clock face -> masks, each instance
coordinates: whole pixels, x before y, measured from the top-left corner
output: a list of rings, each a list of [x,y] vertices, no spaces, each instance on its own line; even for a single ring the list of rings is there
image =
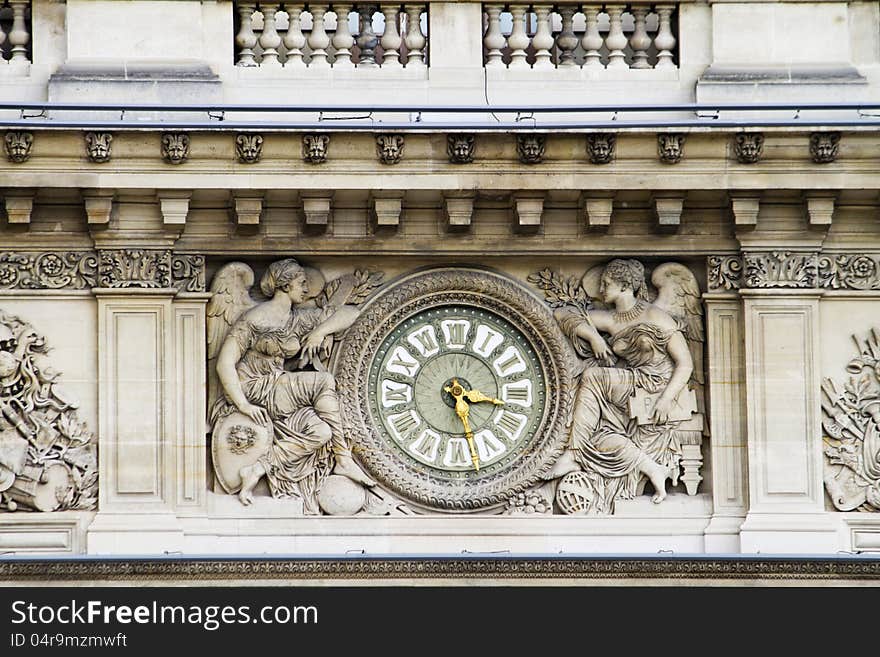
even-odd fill
[[[428,468],[452,480],[484,477],[505,468],[522,456],[540,426],[546,407],[545,378],[534,348],[520,331],[508,321],[482,308],[453,304],[424,310],[403,321],[388,334],[379,347],[370,372],[368,397],[372,414],[388,441],[412,466]],[[466,432],[453,394],[457,383],[461,388],[470,432]]]
[[[499,273],[463,267],[422,271],[403,276],[360,306],[360,317],[342,337],[331,365],[337,384],[344,431],[355,458],[380,485],[420,510],[453,513],[500,510],[509,497],[540,483],[562,452],[568,435],[566,424],[572,396],[570,349],[550,310],[524,286]]]

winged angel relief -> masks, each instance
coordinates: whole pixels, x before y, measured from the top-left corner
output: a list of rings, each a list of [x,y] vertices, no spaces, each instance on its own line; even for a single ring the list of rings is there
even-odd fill
[[[699,454],[703,428],[703,348],[704,336],[699,287],[693,274],[682,264],[666,263],[654,268],[651,278],[656,294],[646,285],[644,265],[639,261],[619,259],[589,270],[579,282],[546,269],[528,279],[542,289],[551,306],[555,307],[555,317],[583,363],[572,416],[568,447],[547,478],[556,481],[555,501],[564,513],[614,513],[615,502],[640,495],[647,480],[654,488],[653,502],[660,503],[667,496],[667,479],[677,486],[682,463],[683,445]],[[691,494],[695,493],[698,474],[688,487]]]
[[[265,477],[274,498],[301,498],[305,514],[321,513],[319,492],[330,474],[340,475],[364,487],[375,484],[356,464],[343,437],[335,380],[325,367],[333,345],[333,335],[348,328],[358,316],[357,307],[381,281],[382,275],[363,272],[342,276],[326,283],[321,273],[290,258],[271,263],[260,281],[259,289],[265,300],[255,301],[250,294],[255,272],[242,262],[229,263],[219,270],[212,283],[212,297],[207,309],[209,373],[209,423],[212,429],[212,449],[217,479],[227,493],[236,493],[243,504],[252,504],[255,486]]]

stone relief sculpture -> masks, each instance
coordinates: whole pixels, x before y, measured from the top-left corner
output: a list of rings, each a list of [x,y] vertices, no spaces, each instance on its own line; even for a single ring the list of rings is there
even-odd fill
[[[264,299],[255,302],[249,291],[254,282],[253,269],[241,262],[228,263],[215,275],[211,288],[213,295],[207,310],[208,334],[210,424],[212,428],[212,450],[216,476],[224,491],[237,494],[243,505],[252,504],[255,486],[265,476],[273,498],[299,498],[305,514],[334,513],[355,513],[367,502],[364,488],[375,484],[352,459],[350,446],[344,442],[335,380],[326,367],[336,333],[346,330],[358,316],[357,304],[364,300],[379,283],[383,275],[361,271],[326,282],[319,271],[301,266],[294,258],[272,262],[258,285]]]
[[[28,160],[31,154],[31,150],[34,140],[34,135],[30,132],[7,132],[5,135],[5,148],[8,159],[12,162],[17,163],[22,163]]]
[[[606,164],[611,162],[613,158],[616,141],[616,136],[612,133],[595,133],[587,135],[587,154],[592,164]]]
[[[45,355],[50,351],[46,341],[28,322],[0,310],[0,510],[17,511],[93,510],[97,501],[97,478],[96,439],[76,415],[77,404],[65,396],[59,388],[59,373],[52,368]]]
[[[381,134],[376,136],[377,155],[380,162],[387,165],[391,165],[396,164],[401,161],[404,152],[405,140],[404,136],[400,134]]]
[[[733,144],[736,157],[738,162],[744,164],[753,164],[758,162],[762,155],[763,150],[764,138],[763,133],[740,133],[735,136]]]
[[[563,331],[584,364],[576,392],[568,448],[546,478],[556,482],[555,501],[565,514],[613,514],[616,501],[636,497],[648,479],[653,484],[655,504],[665,500],[667,479],[677,485],[683,460],[690,462],[685,474],[689,494],[697,493],[703,425],[703,324],[699,287],[693,274],[684,265],[668,262],[655,268],[650,279],[657,291],[655,296],[646,284],[644,267],[640,261],[619,259],[588,271],[581,281],[566,279],[549,269],[532,275],[529,280],[543,290]]]
[[[86,132],[84,137],[88,159],[92,162],[97,163],[105,163],[111,161],[111,148],[113,137],[111,133],[105,132]]]
[[[259,134],[241,133],[236,136],[235,144],[236,148],[236,155],[239,162],[245,164],[254,164],[260,162],[262,155],[262,148],[264,140],[263,136]]]
[[[330,137],[328,134],[305,134],[302,139],[302,152],[304,161],[314,164],[318,164],[323,163],[327,160]]]
[[[161,143],[161,153],[164,160],[169,163],[177,165],[186,162],[189,156],[190,138],[188,134],[180,132],[181,133],[163,133]]]
[[[475,134],[451,134],[447,136],[447,154],[450,162],[460,164],[473,163],[475,156]]]
[[[686,138],[684,134],[680,133],[662,133],[657,135],[658,139],[658,154],[661,162],[668,164],[676,164],[682,160],[684,153],[684,145]]]
[[[520,161],[525,164],[538,164],[542,162],[545,153],[546,143],[546,136],[541,134],[517,134],[517,150]]]
[[[833,505],[840,511],[880,511],[880,329],[874,328],[864,340],[853,334],[853,339],[859,351],[858,356],[847,364],[846,369],[851,376],[842,388],[829,377],[822,384],[821,404],[823,412],[823,449],[825,458],[824,479],[826,489]]]
[[[840,132],[817,132],[810,135],[809,148],[811,159],[818,164],[832,163],[837,159],[839,151],[839,147],[841,136]]]

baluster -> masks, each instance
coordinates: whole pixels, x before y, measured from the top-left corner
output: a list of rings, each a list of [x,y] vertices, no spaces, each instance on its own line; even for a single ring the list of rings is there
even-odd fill
[[[512,17],[512,31],[508,39],[508,45],[511,50],[511,57],[510,68],[525,68],[529,66],[526,60],[526,49],[528,48],[530,41],[526,31],[526,16],[529,5],[511,5],[510,10]]]
[[[575,35],[573,29],[573,18],[576,8],[574,5],[560,5],[558,10],[562,18],[562,30],[557,37],[556,42],[561,52],[559,66],[562,67],[572,67],[576,66],[574,59],[574,51],[578,44],[578,39]]]
[[[261,6],[264,22],[262,33],[259,39],[259,43],[263,51],[261,66],[278,67],[281,65],[277,49],[281,44],[281,38],[276,28],[276,13],[278,9],[278,3],[263,3]]]
[[[8,36],[10,44],[12,47],[10,64],[25,64],[30,63],[27,54],[27,45],[30,39],[25,20],[25,12],[30,3],[30,0],[8,0],[13,10],[13,24]]]
[[[424,54],[423,50],[426,44],[427,40],[421,31],[421,15],[425,5],[417,4],[407,4],[405,8],[407,19],[407,29],[405,41],[408,50],[406,66],[424,66]]]
[[[352,60],[352,56],[351,49],[354,44],[354,39],[350,32],[349,19],[351,8],[351,4],[334,4],[333,8],[337,16],[337,26],[332,41],[333,46],[336,50],[334,65],[335,68],[353,68],[354,64]]]
[[[646,29],[646,20],[648,9],[646,6],[632,6],[631,12],[634,18],[634,31],[631,36],[629,42],[633,53],[633,62],[630,68],[639,69],[646,69],[651,68],[648,62],[648,57],[647,50],[651,44],[651,40]]]
[[[399,51],[402,41],[398,31],[397,20],[400,8],[400,6],[395,4],[381,4],[381,10],[385,19],[385,26],[383,34],[380,41],[383,49],[383,57],[382,66],[398,68],[401,66],[399,59]]]
[[[330,46],[330,39],[325,30],[324,21],[327,9],[327,5],[317,5],[309,4],[309,10],[312,15],[313,23],[312,29],[308,39],[308,43],[311,50],[311,55],[310,66],[318,68],[325,68],[329,66],[327,58],[326,48]]]
[[[581,44],[585,51],[585,68],[603,68],[600,52],[603,43],[603,39],[598,28],[598,15],[601,10],[601,5],[584,5],[583,10],[586,21],[586,27],[584,35],[581,40]]]
[[[376,9],[376,5],[372,4],[358,4],[358,10],[360,17],[360,33],[357,39],[357,43],[360,50],[360,60],[357,67],[376,67],[375,54],[375,49],[378,44],[378,39],[373,31],[372,22],[372,16]]]
[[[252,67],[257,66],[256,60],[255,62],[253,49],[257,42],[257,37],[253,29],[253,14],[255,10],[255,3],[242,3],[238,5],[238,10],[240,18],[240,28],[235,40],[240,49],[239,54],[239,58],[235,65],[245,67]]]
[[[289,26],[284,38],[284,44],[287,51],[287,55],[285,67],[290,68],[305,68],[302,49],[306,44],[306,38],[302,31],[301,15],[303,10],[301,5],[287,4],[286,8],[289,18]]]
[[[626,48],[628,41],[622,29],[622,15],[625,5],[606,5],[606,11],[609,15],[610,23],[610,28],[609,33],[605,40],[605,44],[609,51],[609,57],[608,68],[628,68],[623,50]]]
[[[675,8],[675,5],[657,5],[656,9],[659,19],[659,29],[654,41],[655,46],[658,51],[658,58],[655,68],[674,68],[676,65],[673,59],[672,50],[675,48],[676,40],[672,33],[671,26],[671,15]]]
[[[487,56],[486,67],[499,67],[503,66],[502,53],[501,51],[506,44],[506,40],[501,31],[500,24],[500,15],[503,9],[503,5],[497,4],[486,4],[485,9],[487,16],[487,27],[483,42],[488,51]]]
[[[550,26],[550,13],[552,9],[552,5],[542,5],[534,5],[536,17],[537,26],[535,34],[532,40],[532,44],[536,51],[536,60],[533,68],[552,68],[553,66],[551,59],[550,50],[554,46],[554,41]]]

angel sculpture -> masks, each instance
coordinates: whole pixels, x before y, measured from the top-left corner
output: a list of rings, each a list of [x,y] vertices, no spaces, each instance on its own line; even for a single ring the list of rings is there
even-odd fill
[[[235,261],[220,269],[212,283],[213,296],[207,308],[208,334],[210,425],[214,428],[212,449],[217,477],[226,492],[236,493],[244,505],[252,504],[255,485],[265,476],[274,498],[300,497],[306,514],[319,514],[318,491],[331,472],[344,476],[361,485],[373,487],[374,483],[356,464],[344,440],[334,378],[321,360],[329,355],[333,334],[347,329],[359,315],[353,302],[377,284],[373,275],[362,280],[350,275],[333,280],[326,290],[321,272],[302,267],[295,259],[285,259],[271,263],[259,284],[266,301],[256,303],[248,293],[255,277],[249,265]],[[284,368],[297,358],[292,371]]]
[[[666,483],[669,478],[677,485],[682,451],[681,442],[701,440],[702,426],[702,360],[703,335],[699,290],[695,277],[684,265],[665,262],[654,270],[651,280],[660,293],[651,303],[643,266],[639,261],[616,259],[587,273],[576,296],[549,293],[549,271],[535,277],[556,306],[555,317],[577,352],[586,362],[576,394],[569,445],[547,478],[554,479],[577,471],[590,488],[577,512],[612,513],[617,499],[632,499],[648,479],[655,490],[652,502],[659,503],[667,496]],[[595,297],[609,309],[593,308],[590,297]],[[693,382],[696,391],[687,386]],[[607,342],[602,333],[611,337]]]

